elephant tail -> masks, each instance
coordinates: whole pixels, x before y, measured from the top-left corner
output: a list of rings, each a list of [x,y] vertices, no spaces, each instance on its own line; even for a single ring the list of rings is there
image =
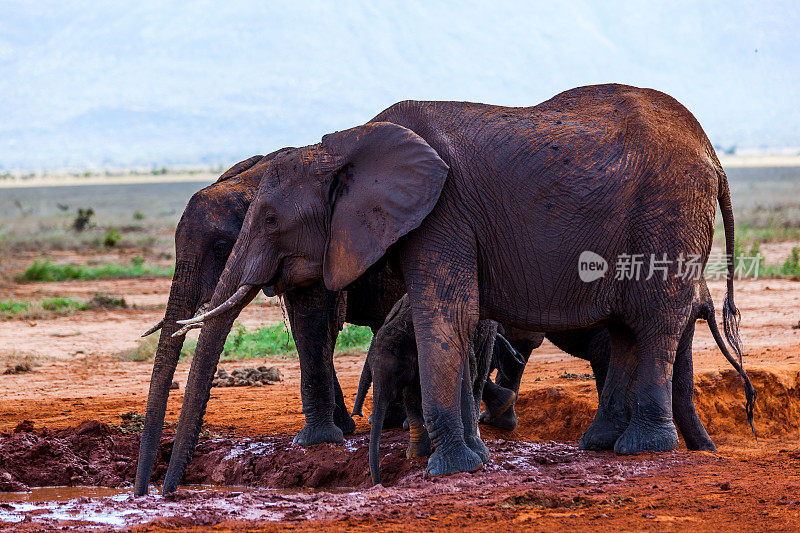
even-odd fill
[[[705,311],[704,316],[714,339],[718,347],[725,357],[741,377],[744,384],[746,399],[746,412],[749,424],[757,440],[758,436],[754,424],[754,414],[753,414],[756,397],[756,392],[748,376],[744,370],[740,362],[730,352],[717,326],[714,307],[709,297],[709,299],[704,306]]]
[[[740,366],[742,362],[743,350],[739,330],[741,315],[734,302],[735,249],[735,241],[734,218],[728,181],[726,174],[717,160],[717,171],[719,186],[719,194],[718,199],[722,216],[725,236],[725,242],[727,269],[727,290],[723,305],[723,325],[725,336],[738,358]]]
[[[364,364],[360,378],[357,392],[352,413],[353,416],[363,416],[363,406],[367,392],[368,392],[372,382],[372,377],[371,368],[369,363],[369,359],[367,359]]]

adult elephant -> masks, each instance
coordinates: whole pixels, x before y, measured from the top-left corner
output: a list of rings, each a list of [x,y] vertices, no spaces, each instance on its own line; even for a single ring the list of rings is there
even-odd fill
[[[323,137],[322,143],[277,156],[268,167],[210,304],[215,309],[188,322],[206,321],[191,369],[164,489],[174,490],[194,449],[219,350],[240,308],[264,286],[273,286],[277,294],[323,281],[329,290],[343,289],[385,260],[402,272],[413,310],[418,349],[425,422],[435,448],[426,468],[433,476],[481,468],[481,458],[465,444],[463,419],[471,401],[463,376],[467,344],[480,317],[534,331],[562,331],[606,324],[626,328],[636,341],[636,409],[624,431],[616,428],[610,406],[603,403],[584,437],[604,439],[615,430],[614,449],[620,453],[673,449],[678,441],[672,418],[671,379],[676,350],[690,314],[699,279],[678,274],[675,263],[667,264],[666,275],[645,278],[606,276],[582,283],[577,270],[580,253],[590,251],[607,261],[655,255],[659,258],[697,257],[702,267],[710,251],[717,200],[722,210],[728,254],[733,252],[733,218],[727,179],[710,143],[692,114],[667,94],[621,85],[601,85],[573,89],[531,108],[511,108],[460,102],[402,102],[391,107],[365,125]],[[728,260],[729,281],[722,318],[734,339],[738,312],[733,302],[733,259]],[[612,353],[609,376],[625,371],[625,356]],[[612,349],[627,342],[614,326],[611,330]]]
[[[175,233],[176,267],[164,318],[144,335],[162,329],[155,356],[142,435],[134,491],[137,496],[147,493],[165,418],[169,390],[188,326],[182,328],[175,321],[190,317],[207,306],[241,229],[244,218],[266,167],[276,155],[288,149],[283,149],[264,156],[254,156],[233,166],[213,184],[194,194],[183,213]],[[392,305],[406,292],[401,278],[386,271],[373,271],[345,295],[327,291],[321,283],[286,293],[285,299],[288,315],[299,356],[301,371],[301,395],[306,423],[294,440],[303,445],[343,441],[343,433],[353,432],[355,425],[346,408],[333,365],[332,354],[338,333],[344,321],[379,328]]]

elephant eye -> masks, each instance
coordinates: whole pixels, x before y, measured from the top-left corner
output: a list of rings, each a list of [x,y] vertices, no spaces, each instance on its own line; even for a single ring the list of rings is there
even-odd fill
[[[217,240],[213,246],[213,251],[216,256],[221,259],[227,259],[231,251],[232,246],[228,241],[224,240]]]
[[[269,227],[274,227],[278,225],[278,220],[276,216],[274,215],[268,215],[263,218],[265,224]]]

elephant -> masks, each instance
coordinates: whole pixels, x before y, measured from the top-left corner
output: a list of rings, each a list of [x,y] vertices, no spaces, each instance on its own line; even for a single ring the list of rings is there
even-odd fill
[[[175,331],[174,323],[177,317],[190,316],[195,308],[203,308],[202,302],[207,302],[241,228],[242,222],[260,180],[260,173],[276,154],[289,149],[282,149],[266,156],[254,156],[237,164],[219,178],[217,182],[195,194],[183,214],[181,229],[176,235],[176,253],[182,265],[194,265],[190,268],[180,268],[174,279],[165,317],[142,336],[152,334],[166,324],[156,354],[147,407],[135,489],[138,495],[146,494],[155,458],[155,450],[160,439],[168,393],[185,331]],[[397,297],[403,284],[387,268],[369,278],[376,287],[365,284],[350,291],[346,312],[348,320],[375,328],[383,318],[381,314]],[[332,354],[332,344],[321,351],[305,337],[326,339],[330,330],[336,333],[342,325],[337,313],[323,310],[323,316],[338,316],[333,326],[324,320],[301,323],[291,314],[292,329],[300,351],[301,368],[313,367],[320,358]],[[335,395],[334,422],[345,434],[353,430],[353,422],[347,415],[341,390],[334,372],[332,388]],[[541,342],[542,334],[517,331],[513,340],[514,348],[506,345],[494,353],[518,353],[529,353],[534,347],[528,336]],[[500,400],[504,412],[513,414],[513,398],[509,390],[489,384],[496,393],[490,397]],[[305,389],[310,392],[303,395],[304,403],[314,405],[318,397],[325,397],[329,388],[320,385]],[[395,419],[385,420],[385,427],[396,427],[403,421],[406,412],[393,406],[388,413],[398,415]],[[286,295],[287,306],[292,310],[297,309],[300,290]],[[377,302],[368,296],[377,293],[386,295],[386,302]],[[524,370],[524,361],[517,361],[515,368]],[[328,302],[342,300],[338,298],[326,298]],[[326,366],[332,370],[332,362],[321,365]],[[309,439],[302,444],[317,443]],[[194,277],[184,277],[191,271]],[[310,432],[318,436],[324,432]],[[490,398],[485,397],[488,407]]]
[[[375,335],[368,351],[366,364],[370,367],[374,385],[373,407],[369,449],[369,463],[373,484],[380,484],[379,447],[384,418],[389,404],[398,392],[402,393],[409,424],[410,440],[406,455],[410,458],[428,456],[431,452],[431,442],[423,420],[416,342],[410,304],[407,295],[398,301],[387,317],[384,324]],[[483,320],[478,323],[469,345],[468,356],[468,374],[461,384],[469,390],[464,394],[472,396],[472,403],[461,408],[472,409],[468,422],[465,416],[465,440],[474,439],[478,432],[478,409],[489,370],[498,324],[490,320]],[[489,459],[489,451],[478,438],[473,445],[484,463]],[[366,390],[360,388],[355,403],[363,403]]]
[[[175,320],[190,317],[208,303],[239,233],[248,208],[254,196],[264,169],[275,156],[289,149],[285,148],[264,156],[254,156],[236,164],[211,185],[194,194],[183,213],[175,234],[176,267],[164,318],[146,332],[145,336],[161,330],[153,367],[140,448],[134,492],[138,495],[147,494],[166,412],[167,399],[185,334],[191,326],[180,327]],[[342,442],[344,433],[353,433],[355,425],[344,404],[343,395],[333,368],[333,347],[344,320],[378,330],[391,306],[406,292],[402,280],[388,272],[375,271],[360,287],[355,284],[347,294],[326,291],[321,284],[285,293],[287,312],[298,351],[301,369],[301,393],[306,424],[296,438],[297,443],[305,445],[327,442]]]
[[[672,408],[674,421],[689,450],[716,451],[716,447],[699,418],[694,405],[694,388],[692,354],[692,342],[696,319],[705,319],[718,347],[728,361],[741,376],[748,394],[755,398],[755,393],[747,375],[730,352],[717,326],[714,304],[705,280],[701,277],[698,287],[698,292],[676,353],[672,384]],[[488,379],[484,390],[483,399],[487,407],[480,417],[480,422],[506,429],[514,429],[518,424],[513,402],[507,402],[508,390],[518,393],[522,377],[530,352],[509,353],[513,348],[497,343],[492,361],[498,370],[495,384]],[[609,360],[611,356],[610,334],[607,326],[566,332],[556,332],[548,334],[512,331],[510,335],[523,336],[538,346],[545,337],[560,349],[573,356],[588,360],[594,372],[598,397],[602,402]],[[606,401],[616,405],[617,425],[625,426],[634,410],[635,395],[630,393],[635,390],[635,357],[630,357],[631,367],[627,367],[622,382],[613,384],[605,393],[609,396]],[[581,443],[582,448],[604,449],[596,444]]]
[[[624,429],[615,425],[614,405],[602,402],[583,442],[607,441],[613,431],[613,449],[621,454],[674,449],[679,441],[672,417],[672,374],[675,355],[698,289],[698,276],[680,272],[681,258],[691,258],[703,268],[710,252],[717,202],[724,220],[728,278],[722,318],[727,339],[741,359],[733,279],[734,220],[727,178],[711,144],[694,116],[675,99],[659,91],[616,84],[572,88],[534,107],[515,108],[464,102],[403,101],[388,108],[364,125],[323,136],[322,142],[280,154],[269,163],[209,305],[212,310],[180,323],[204,323],[191,369],[163,490],[174,491],[195,446],[220,349],[239,311],[264,286],[279,294],[321,282],[330,291],[344,290],[371,270],[387,265],[401,273],[409,297],[416,335],[424,420],[434,448],[426,469],[431,476],[478,470],[483,462],[463,437],[471,400],[459,384],[465,375],[468,345],[479,319],[490,319],[525,330],[555,332],[608,325],[612,349],[608,376],[625,374],[627,334],[635,340],[635,409]],[[577,266],[587,252],[595,263],[623,265],[616,273],[583,279]],[[651,276],[639,276],[633,262],[650,255]],[[663,259],[661,275],[652,275],[654,258]],[[752,395],[748,392],[748,419],[752,419]]]

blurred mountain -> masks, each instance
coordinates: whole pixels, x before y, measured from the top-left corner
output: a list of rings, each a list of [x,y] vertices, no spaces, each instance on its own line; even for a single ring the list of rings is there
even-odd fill
[[[676,97],[695,113],[714,143],[728,149],[775,149],[800,146],[800,108],[796,100],[800,77],[800,17],[791,2],[662,3],[594,2],[575,0],[548,3],[408,2],[345,1],[333,2],[91,2],[34,2],[1,0],[0,5],[0,169],[43,170],[69,167],[225,163],[286,146],[316,143],[324,133],[364,122],[395,101],[406,99],[472,100],[507,105],[532,105],[573,86],[613,81],[657,88]]]

